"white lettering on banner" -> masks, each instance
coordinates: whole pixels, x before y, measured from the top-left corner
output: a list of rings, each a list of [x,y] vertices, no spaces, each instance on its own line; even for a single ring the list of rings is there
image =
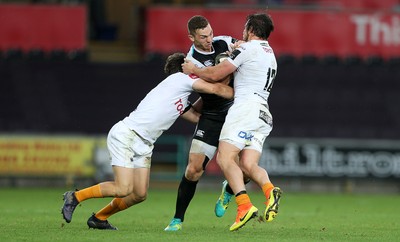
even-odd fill
[[[351,21],[354,23],[356,28],[355,33],[355,38],[357,43],[361,45],[371,44],[372,45],[384,45],[389,46],[393,45],[395,46],[400,45],[400,18],[397,16],[391,16],[391,22],[389,23],[384,22],[381,20],[379,15],[360,15],[356,14],[350,16]]]
[[[343,158],[343,154],[339,152],[338,152],[332,147],[326,147],[326,148],[322,153],[322,162],[323,162],[322,166],[324,170],[323,172],[328,175],[332,177],[337,177],[342,176],[345,174]]]
[[[373,175],[377,177],[386,177],[390,175],[393,168],[392,155],[389,153],[383,152],[379,152],[372,156],[371,155],[371,159],[368,163],[370,166],[370,170]]]
[[[368,155],[363,152],[361,152],[357,154],[355,153],[349,153],[345,159],[345,161],[347,164],[347,172],[344,174],[352,177],[365,177],[369,174],[368,173],[366,165],[364,161],[368,160]],[[346,163],[345,166],[346,168]]]
[[[366,148],[362,150],[350,147],[336,147],[332,145],[306,144],[287,143],[281,146],[265,147],[260,161],[260,165],[265,168],[272,175],[299,176],[317,176],[340,177],[344,176],[353,177],[365,177],[372,176],[381,178],[390,177],[400,177],[400,148],[390,151],[374,150]]]

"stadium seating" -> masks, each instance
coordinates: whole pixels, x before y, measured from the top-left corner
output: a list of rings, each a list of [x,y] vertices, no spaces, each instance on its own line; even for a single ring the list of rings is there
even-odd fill
[[[0,64],[0,76],[4,81],[0,82],[1,101],[0,132],[31,132],[104,134],[117,121],[128,115],[150,89],[165,77],[162,71],[163,63],[160,59],[149,62],[119,64],[62,62],[4,62]],[[365,60],[350,64],[344,60],[336,60],[328,65],[320,59],[307,63],[296,61],[291,60],[279,66],[278,73],[270,99],[270,107],[274,117],[274,129],[270,136],[286,137],[395,138],[400,137],[400,116],[397,105],[400,101],[400,69],[387,60],[377,65],[369,63]],[[172,126],[171,133],[192,135],[193,125]],[[393,62],[399,61],[393,57]]]

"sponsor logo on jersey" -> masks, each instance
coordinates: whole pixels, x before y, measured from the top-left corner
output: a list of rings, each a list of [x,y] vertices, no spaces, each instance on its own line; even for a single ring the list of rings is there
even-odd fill
[[[182,115],[184,111],[184,106],[182,102],[182,99],[179,99],[179,100],[175,102],[176,110],[180,113],[178,114]]]
[[[230,54],[230,58],[233,60],[242,52],[238,49],[236,49]]]
[[[269,46],[267,47],[262,46],[264,47],[262,47],[265,52],[268,53],[273,53],[272,47],[271,49]]]
[[[208,67],[209,66],[213,66],[214,64],[215,63],[211,60],[208,60],[203,63],[204,65],[204,66]]]
[[[254,137],[252,141],[252,142],[258,144],[256,145],[262,146],[264,141],[265,140],[261,140],[255,137]]]
[[[197,136],[202,138],[203,136],[204,138],[204,131],[202,130],[197,130],[196,135]]]
[[[271,126],[272,126],[273,122],[271,117],[264,111],[260,110],[259,118],[265,122],[267,124]]]

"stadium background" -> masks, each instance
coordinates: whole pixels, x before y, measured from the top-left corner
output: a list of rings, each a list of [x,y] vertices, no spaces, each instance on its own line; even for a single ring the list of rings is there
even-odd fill
[[[400,172],[400,114],[398,106],[400,102],[400,2],[393,0],[291,0],[257,1],[253,0],[137,1],[132,0],[50,1],[0,1],[0,187],[35,186],[81,186],[105,179],[111,175],[104,143],[105,135],[114,123],[128,115],[150,89],[163,79],[162,67],[166,56],[175,51],[185,52],[189,46],[186,30],[186,19],[195,14],[201,14],[210,19],[215,35],[227,34],[240,38],[247,13],[268,9],[275,22],[276,30],[269,41],[276,52],[279,65],[279,73],[269,102],[274,116],[274,129],[266,144],[261,164],[268,169],[274,182],[289,191],[378,192],[398,193]],[[153,160],[152,179],[153,185],[168,184],[175,187],[182,174],[186,161],[188,147],[194,126],[180,120],[157,142]],[[207,175],[202,178],[201,187],[213,187],[222,180],[218,167],[211,162]]]

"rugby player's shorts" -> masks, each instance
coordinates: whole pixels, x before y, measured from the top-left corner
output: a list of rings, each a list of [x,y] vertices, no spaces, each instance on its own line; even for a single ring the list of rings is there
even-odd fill
[[[224,123],[219,140],[227,142],[235,146],[241,150],[244,149],[251,149],[256,150],[262,153],[263,143],[272,130],[273,125],[272,116],[268,109],[267,105],[249,100],[249,101],[234,103],[229,110]]]
[[[110,154],[111,160],[111,165],[116,166],[128,168],[151,168],[151,158],[154,145],[150,142],[146,140],[141,137],[134,131],[130,129],[121,121],[120,121],[114,125],[109,132],[107,139],[107,146]]]
[[[219,142],[219,138],[220,134],[224,121],[225,113],[220,116],[215,118],[209,115],[202,115],[196,127],[189,153],[205,154],[210,161],[214,156]]]

